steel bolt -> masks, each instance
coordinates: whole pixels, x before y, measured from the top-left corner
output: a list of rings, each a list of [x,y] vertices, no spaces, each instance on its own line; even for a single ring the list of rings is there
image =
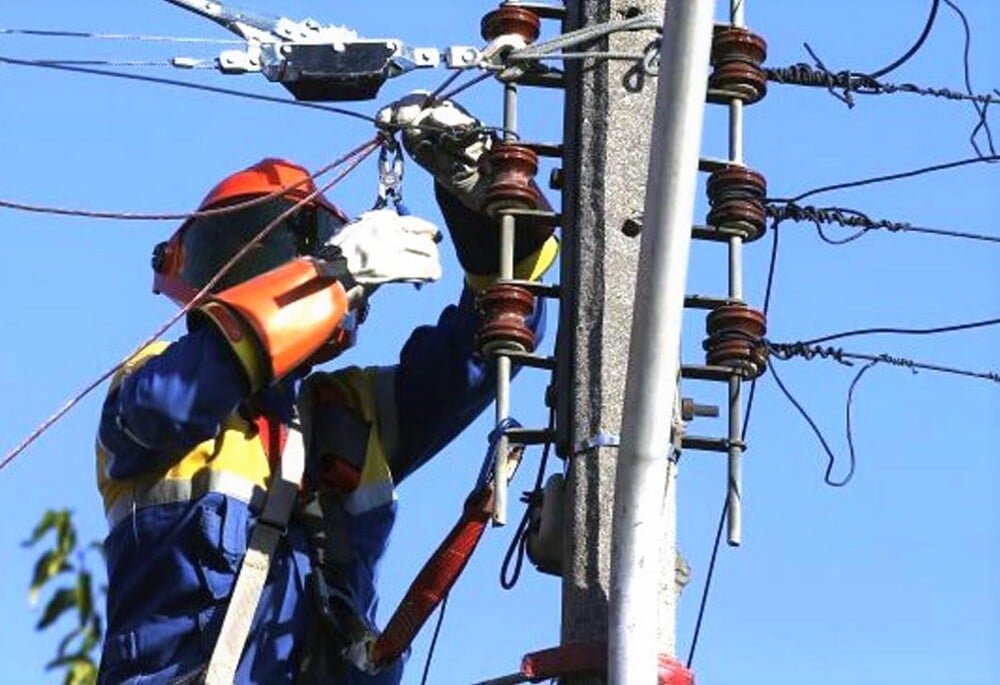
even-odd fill
[[[623,234],[632,238],[637,237],[641,234],[643,227],[643,218],[640,214],[639,216],[633,216],[626,219],[621,228]]]
[[[551,171],[549,182],[549,187],[553,190],[562,190],[564,185],[564,174],[562,168],[556,168]]]

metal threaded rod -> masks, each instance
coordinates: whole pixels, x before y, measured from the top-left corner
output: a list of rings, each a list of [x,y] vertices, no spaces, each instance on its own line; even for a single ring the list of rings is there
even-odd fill
[[[742,378],[733,374],[728,382],[729,408],[728,432],[729,442],[727,488],[727,543],[732,546],[739,546],[742,541],[742,449],[734,446],[741,440]],[[742,165],[744,160],[743,119],[743,100],[734,97],[729,104],[729,158],[731,163]],[[734,235],[729,242],[729,297],[733,300],[743,300],[743,268],[742,259],[743,239]],[[730,9],[731,24],[736,27],[745,27],[745,0],[731,0]]]
[[[491,522],[495,526],[502,526],[506,524],[508,495],[506,465],[506,459],[502,457],[508,451],[508,441],[505,435],[499,439],[498,456],[494,465],[494,508]],[[513,279],[514,273],[514,249],[516,216],[504,213],[501,218],[501,227],[499,265],[499,277],[501,281]],[[510,357],[501,351],[496,358],[497,369],[496,420],[498,427],[510,416],[510,387],[512,367]],[[516,142],[518,93],[516,84],[509,83],[504,88],[503,128],[505,141]]]

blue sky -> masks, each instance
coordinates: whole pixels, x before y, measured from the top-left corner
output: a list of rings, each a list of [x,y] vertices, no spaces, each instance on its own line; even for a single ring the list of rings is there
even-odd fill
[[[767,377],[759,386],[745,471],[745,545],[722,550],[695,666],[701,685],[737,683],[993,683],[1000,680],[1000,513],[993,427],[1000,416],[1000,386],[985,382],[879,366],[869,372],[855,394],[857,474],[848,488],[834,490],[821,483],[826,460],[809,430]],[[285,156],[315,169],[372,135],[369,125],[329,114],[158,86],[5,66],[0,69],[0,197],[42,204],[128,211],[181,211],[192,208],[219,177],[267,156]],[[0,292],[5,293],[0,378],[5,394],[0,429],[6,451],[78,388],[118,360],[174,311],[169,301],[150,295],[149,253],[175,225],[84,220],[0,211]],[[1000,247],[928,236],[873,234],[838,249],[820,242],[811,226],[784,226],[770,322],[772,340],[791,341],[862,326],[928,326],[996,317],[1000,306]],[[852,111],[823,91],[777,86],[747,113],[747,161],[768,177],[772,196],[789,196],[815,186],[969,157],[968,135],[975,122],[971,106],[909,95],[859,98]],[[0,474],[0,532],[3,683],[59,682],[41,671],[58,638],[35,633],[26,591],[35,554],[18,546],[47,507],[72,507],[84,539],[103,537],[106,530],[93,479],[92,443],[102,388]],[[499,589],[497,571],[513,529],[492,530],[454,593],[430,682],[463,683],[514,671],[522,654],[558,641],[559,582],[527,570],[513,593]],[[807,40],[832,69],[871,70],[889,63],[909,46],[924,24],[929,1],[830,2],[748,1],[748,22],[769,41],[771,66],[807,60],[802,43]],[[383,616],[387,616],[430,551],[450,528],[477,473],[490,423],[487,416],[402,488],[401,515],[383,571]],[[815,200],[921,225],[996,234],[1000,200],[996,166],[977,165],[905,181],[824,195]],[[350,25],[366,36],[397,36],[414,45],[479,44],[478,21],[493,3],[388,1],[380,4],[246,0],[244,8]],[[163,2],[115,0],[84,4],[63,1],[3,4],[0,27],[226,37],[223,31]],[[693,574],[678,616],[679,651],[686,655],[724,486],[724,459],[694,452],[682,460],[678,534]],[[432,288],[382,290],[349,364],[391,361],[410,328],[431,318],[460,291],[460,271],[447,249],[446,278]],[[845,341],[849,350],[894,354],[982,371],[999,370],[1000,332],[995,329],[920,339],[882,337]],[[844,400],[853,372],[830,362],[790,361],[778,367],[782,378],[823,426],[839,457],[845,457]],[[179,56],[212,57],[212,46],[5,38],[0,54],[28,58],[140,59]],[[962,83],[962,32],[945,5],[924,49],[890,79],[959,89]],[[973,25],[972,78],[977,92],[1000,86],[1000,6],[990,0],[961,0]],[[527,137],[550,142],[560,136],[559,102],[554,93],[528,93],[520,121]],[[720,295],[725,285],[724,252],[716,245],[695,245],[689,291]],[[515,414],[526,425],[543,425],[544,375],[527,370],[514,387]],[[351,214],[370,208],[375,192],[375,166],[368,163],[331,196]],[[164,75],[274,95],[285,92],[259,77],[161,71]],[[747,299],[759,307],[770,245],[765,240],[747,247]],[[405,190],[411,211],[436,217],[427,176],[411,164]],[[499,123],[500,91],[488,82],[461,99],[487,122]],[[709,109],[703,145],[705,156],[725,155],[725,112]],[[382,92],[381,103],[415,88],[433,88],[445,74],[425,71],[399,79]],[[704,313],[685,314],[685,362],[698,362]],[[406,682],[418,683],[430,629],[416,643]],[[685,389],[705,401],[721,401],[718,388],[692,385]],[[724,421],[702,421],[696,432],[722,434]],[[513,487],[529,488],[535,453]],[[353,106],[370,115],[375,102]]]

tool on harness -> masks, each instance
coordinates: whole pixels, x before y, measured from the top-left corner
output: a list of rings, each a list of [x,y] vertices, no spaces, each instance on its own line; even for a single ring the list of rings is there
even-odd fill
[[[360,670],[369,673],[376,673],[391,664],[405,652],[423,625],[455,584],[475,550],[490,520],[493,507],[493,482],[494,464],[499,458],[500,438],[504,431],[521,426],[515,419],[509,419],[490,433],[488,450],[475,485],[465,501],[461,517],[420,571],[381,634],[374,634],[374,629],[356,631],[354,638],[342,632],[341,638],[347,643],[341,652],[342,656]],[[506,456],[508,480],[512,478],[520,462],[524,449],[524,445],[512,445]],[[342,623],[344,617],[330,616],[330,625]]]

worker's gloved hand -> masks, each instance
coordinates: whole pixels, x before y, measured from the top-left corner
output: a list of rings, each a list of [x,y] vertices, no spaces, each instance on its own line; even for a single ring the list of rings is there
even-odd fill
[[[345,260],[347,270],[356,282],[365,286],[375,286],[387,283],[398,282],[421,284],[439,280],[442,275],[438,246],[440,231],[434,224],[415,216],[402,216],[390,208],[365,212],[355,221],[342,228],[319,252],[318,257],[325,258],[340,256]]]
[[[483,196],[491,180],[480,163],[482,156],[492,148],[493,139],[482,123],[457,104],[449,101],[428,101],[428,92],[416,91],[380,111],[377,116],[378,124],[392,131],[401,130],[404,147],[413,158],[433,175],[436,181],[436,195],[469,285],[478,291],[495,281],[499,268],[500,235],[499,221],[482,213]],[[536,280],[554,263],[558,250],[551,222],[522,219],[519,223],[514,248],[515,278]],[[539,209],[551,209],[543,197]]]
[[[415,91],[380,111],[376,118],[379,125],[392,131],[401,130],[403,144],[408,153],[444,187],[470,209],[479,210],[482,199],[482,180],[479,169],[479,158],[492,146],[492,138],[479,121],[456,103],[449,101],[428,101],[429,93],[425,91]]]

